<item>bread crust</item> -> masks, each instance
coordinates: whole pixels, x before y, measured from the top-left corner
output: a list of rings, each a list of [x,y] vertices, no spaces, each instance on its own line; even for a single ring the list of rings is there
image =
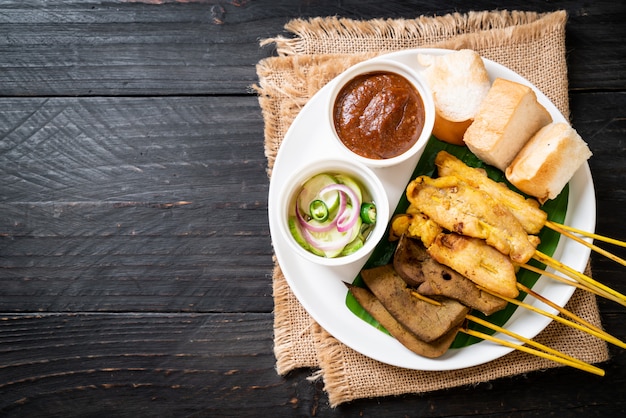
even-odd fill
[[[542,203],[558,196],[580,166],[590,158],[592,154],[587,145],[577,132],[569,124],[562,122],[548,124],[537,132],[518,154],[505,172],[507,179],[516,187],[525,193],[535,197]]]
[[[483,101],[473,122],[466,131],[463,139],[468,148],[483,161],[504,171],[526,143],[538,130],[552,121],[550,114],[538,101],[534,91],[528,86],[509,80],[497,78]]]

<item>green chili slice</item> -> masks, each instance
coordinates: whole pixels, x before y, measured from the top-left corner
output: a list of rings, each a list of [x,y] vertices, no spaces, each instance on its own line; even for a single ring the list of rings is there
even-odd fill
[[[329,215],[329,210],[327,206],[324,201],[317,199],[311,202],[309,210],[311,218],[317,221],[322,222],[328,219]]]
[[[374,224],[376,221],[376,206],[372,203],[368,203],[366,202],[361,205],[360,215],[363,222],[367,224]]]

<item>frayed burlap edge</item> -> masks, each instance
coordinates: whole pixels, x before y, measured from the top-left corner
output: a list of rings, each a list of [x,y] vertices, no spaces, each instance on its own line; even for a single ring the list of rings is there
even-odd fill
[[[541,21],[541,28],[550,28],[554,23],[564,19],[567,14],[563,11],[544,13],[502,10],[498,11],[459,13],[448,14],[441,16],[421,16],[415,19],[375,19],[364,21],[333,17],[305,19],[295,19],[285,24],[285,29],[294,34],[294,38],[277,37],[263,40],[260,45],[275,44],[278,54],[283,56],[317,54],[367,52],[381,52],[381,42],[386,46],[385,50],[396,50],[414,48],[418,45],[424,47],[461,35],[466,35],[480,33],[480,37],[489,42],[500,45],[503,34],[501,30],[513,32],[525,26]],[[354,40],[359,43],[359,50],[355,51]],[[528,32],[528,36],[532,37],[536,34]],[[485,33],[490,34],[485,39]],[[542,35],[540,30],[537,35]]]
[[[313,328],[316,324],[296,299],[286,281],[278,264],[275,262],[273,277],[273,291],[274,303],[277,308],[274,313],[274,353],[277,360],[276,369],[278,374],[285,375],[290,371],[299,368],[312,368],[320,366],[316,352],[313,348],[316,343],[313,333]]]
[[[315,93],[336,76],[352,65],[364,60],[375,57],[376,53],[364,53],[360,54],[332,54],[309,56],[281,57],[275,57],[264,59],[257,64],[256,69],[260,83],[252,88],[257,92],[265,123],[264,128],[264,150],[268,162],[267,171],[270,177],[281,142],[289,127],[302,108]]]

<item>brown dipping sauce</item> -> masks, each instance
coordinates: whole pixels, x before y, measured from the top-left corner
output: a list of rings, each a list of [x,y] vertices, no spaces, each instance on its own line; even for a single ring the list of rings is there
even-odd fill
[[[334,126],[339,137],[346,147],[361,156],[372,159],[386,159],[400,155],[416,143],[423,129],[425,118],[424,104],[418,91],[408,80],[397,74],[389,72],[375,72],[357,76],[345,85],[339,93],[334,104],[333,112]]]

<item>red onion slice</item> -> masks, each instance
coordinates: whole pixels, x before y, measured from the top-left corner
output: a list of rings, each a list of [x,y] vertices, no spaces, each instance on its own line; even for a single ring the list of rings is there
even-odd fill
[[[345,232],[351,229],[355,224],[360,214],[358,210],[348,210],[347,204],[337,215],[337,230],[340,232]],[[353,189],[343,184],[335,184],[324,187],[321,191],[320,194],[333,190],[336,190],[343,194],[347,195],[350,200],[352,205],[352,209],[356,208],[360,208],[361,204],[360,198]]]

